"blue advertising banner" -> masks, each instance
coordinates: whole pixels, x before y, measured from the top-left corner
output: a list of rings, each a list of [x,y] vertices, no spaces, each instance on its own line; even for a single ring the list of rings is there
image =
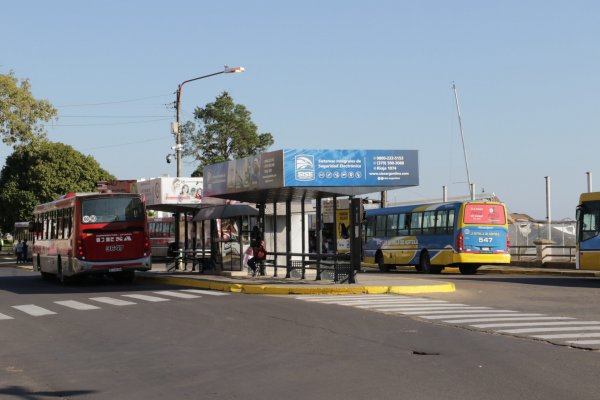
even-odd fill
[[[385,186],[415,186],[419,185],[418,172],[418,152],[414,150],[336,150],[284,149],[284,186],[289,187],[337,187],[370,186],[380,187]]]
[[[323,187],[327,193],[336,193],[348,195],[363,194],[395,187],[417,186],[419,182],[418,173],[418,152],[414,150],[325,150],[303,149],[284,149],[207,166],[204,170],[204,196],[218,196],[274,189],[300,188],[320,191]]]

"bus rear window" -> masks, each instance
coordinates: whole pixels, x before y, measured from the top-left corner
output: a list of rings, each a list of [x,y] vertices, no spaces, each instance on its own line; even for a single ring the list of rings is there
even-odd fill
[[[480,224],[503,225],[507,222],[506,221],[504,206],[500,204],[466,204],[464,210],[464,218],[463,222],[467,224]]]

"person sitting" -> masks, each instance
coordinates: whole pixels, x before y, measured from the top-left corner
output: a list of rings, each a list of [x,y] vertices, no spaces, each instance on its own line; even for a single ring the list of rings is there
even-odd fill
[[[265,243],[262,239],[257,246],[252,246],[252,252],[253,256],[249,259],[247,263],[249,267],[252,271],[252,276],[256,276],[257,268],[257,263],[262,261],[266,259],[267,251],[265,247]],[[264,275],[264,271],[261,267],[260,275]]]

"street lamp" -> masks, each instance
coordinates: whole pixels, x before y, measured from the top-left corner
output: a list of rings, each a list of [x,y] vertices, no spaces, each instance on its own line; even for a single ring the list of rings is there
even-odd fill
[[[245,71],[245,67],[229,67],[226,65],[223,70],[218,72],[206,75],[183,81],[178,87],[176,95],[176,102],[177,118],[176,125],[174,128],[176,136],[176,145],[174,149],[175,150],[177,165],[177,177],[181,177],[181,154],[182,150],[181,137],[180,109],[182,88],[184,84],[194,81],[226,73],[240,73]]]
[[[176,107],[177,117],[176,126],[172,127],[176,137],[176,145],[172,148],[175,152],[177,168],[177,178],[181,177],[181,158],[182,152],[181,133],[180,112],[181,96],[183,85],[190,82],[226,73],[240,73],[245,71],[245,67],[229,67],[225,65],[223,70],[218,72],[186,80],[179,84],[176,95]],[[179,246],[181,235],[179,224],[180,218],[180,214],[178,211],[176,214],[175,234],[177,246]],[[167,163],[170,163],[170,154],[167,157]],[[180,269],[180,264],[176,266]]]

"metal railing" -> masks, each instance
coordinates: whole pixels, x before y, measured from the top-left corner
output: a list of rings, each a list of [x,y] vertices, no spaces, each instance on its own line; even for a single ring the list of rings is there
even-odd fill
[[[576,256],[576,247],[568,245],[543,245],[545,249],[550,251],[545,252],[541,260],[539,259],[536,245],[530,246],[510,246],[511,261],[541,261],[542,263],[551,261],[560,262],[575,262]]]

